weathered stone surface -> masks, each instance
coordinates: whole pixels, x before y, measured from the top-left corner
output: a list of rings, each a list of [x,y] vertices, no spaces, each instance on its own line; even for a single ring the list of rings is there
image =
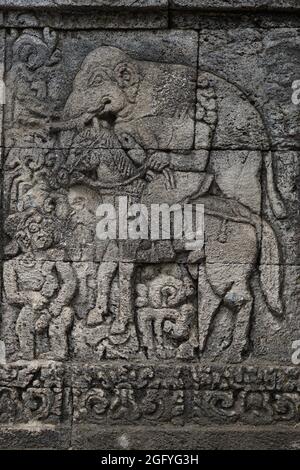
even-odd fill
[[[10,27],[49,27],[64,30],[76,29],[87,30],[99,28],[104,29],[118,29],[122,30],[133,29],[163,29],[168,28],[168,10],[146,9],[140,9],[134,10],[134,15],[131,11],[114,8],[102,10],[99,14],[95,14],[94,8],[86,10],[84,14],[77,15],[74,9],[61,10],[58,14],[54,15],[48,10],[32,10],[28,11],[8,10],[5,16],[5,26]],[[0,20],[2,25],[1,15]]]
[[[4,82],[5,66],[5,30],[1,28],[0,29],[0,143],[1,141],[0,148],[1,146],[0,153],[0,163],[2,167],[2,153],[3,137],[2,133],[3,129],[3,112],[4,106],[6,99],[6,95]],[[2,16],[0,12],[0,22]]]
[[[289,10],[299,10],[299,4],[297,0],[170,0],[170,6],[180,8],[203,9],[216,10],[220,9],[221,10],[250,10],[257,11],[260,9]]]
[[[299,164],[300,160],[300,156],[299,151],[287,151],[283,150],[274,152],[275,174],[275,181],[279,192],[282,198],[286,212],[286,216],[281,219],[276,219],[270,206],[270,202],[265,196],[263,199],[262,210],[263,218],[269,221],[273,228],[277,238],[280,242],[280,263],[287,265],[299,265],[299,231],[300,227],[299,222],[299,182],[300,168]],[[268,236],[263,232],[262,239]],[[266,187],[263,191],[266,192]]]
[[[270,315],[270,309],[260,309],[258,306],[256,316],[251,317],[253,321],[252,326],[253,350],[252,357],[259,357],[264,361],[268,361],[268,357],[272,356],[275,361],[290,364],[295,360],[296,341],[298,341],[299,333],[299,321],[295,313],[299,308],[299,266],[280,266],[281,284],[278,283],[278,279],[274,276],[273,272],[278,272],[278,266],[260,266],[261,273],[273,284],[270,294],[269,303],[273,304],[279,291],[282,305],[281,314]],[[257,291],[256,306],[265,301]],[[268,336],[264,333],[268,330]]]
[[[141,433],[141,428],[120,426],[74,426],[72,437],[74,448],[85,449],[118,449],[155,450],[176,449],[191,450],[195,449],[204,450],[270,450],[274,449],[285,450],[299,450],[299,432],[298,427],[288,426],[239,426],[235,424],[230,426],[209,426],[204,428],[198,425],[181,428],[177,426],[146,428]]]
[[[161,8],[166,8],[168,5],[168,0],[97,0],[29,0],[31,1],[23,0],[0,0],[0,6],[18,8],[16,7],[36,8],[40,8],[42,7],[57,10],[60,8],[71,7],[76,10],[76,7],[96,7],[109,9],[112,8]]]
[[[225,80],[221,93],[223,104],[229,115],[229,124],[234,111],[239,124],[240,136],[233,140],[233,145],[240,145],[243,149],[243,139],[248,139],[250,146],[260,145],[260,140],[252,133],[252,143],[246,123],[262,135],[262,124],[265,128],[264,134],[268,140],[269,146],[276,148],[299,148],[299,132],[298,107],[292,102],[293,88],[293,82],[297,80],[300,73],[299,52],[298,54],[299,35],[297,29],[286,28],[271,29],[267,31],[253,28],[238,27],[230,30],[202,30],[200,34],[199,61],[200,71],[202,67]],[[230,146],[233,130],[229,130],[221,121],[219,131],[215,138],[215,145],[222,148]],[[245,108],[249,100],[254,106],[252,113]],[[240,98],[234,97],[230,94],[235,87],[236,93],[240,92]],[[220,111],[222,117],[222,107]]]
[[[270,9],[260,14],[254,14],[249,10],[245,10],[239,14],[233,9],[226,11],[218,10],[207,12],[203,12],[203,10],[173,8],[169,12],[169,20],[172,28],[201,30],[209,28],[213,30],[229,30],[238,27],[248,29],[255,28],[260,28],[268,30],[275,28],[295,28],[299,27],[300,21],[300,16],[291,10],[280,11],[280,15],[275,9]]]
[[[71,390],[65,377],[63,365],[53,362],[29,362],[20,361],[13,363],[0,365],[0,448],[66,448],[70,446]]]
[[[33,424],[16,425],[8,426],[0,426],[0,445],[2,450],[25,450],[23,449],[34,450],[38,449],[41,450],[66,450],[70,448],[71,440],[71,426],[62,426],[44,425],[42,426],[35,421]]]
[[[299,301],[300,297],[299,138],[299,17],[296,2],[257,1],[94,1],[20,2],[5,2],[0,39],[0,78],[5,77],[6,101],[3,112],[1,199],[0,406],[0,448],[190,449],[195,448],[299,448],[300,342]],[[188,208],[204,215],[204,224],[189,221]]]
[[[169,7],[180,8],[186,9],[187,8],[207,10],[206,9],[212,10],[221,9],[227,10],[238,9],[250,9],[255,11],[267,8],[278,10],[298,10],[299,6],[297,0],[240,0],[236,1],[230,0],[169,0],[142,0],[55,0],[55,2],[48,0],[1,0],[0,7],[7,7],[38,8],[42,7],[46,8],[55,9],[71,7],[74,9],[77,7],[89,7],[109,9],[118,8],[130,8],[134,9],[145,8],[150,8],[165,9]]]

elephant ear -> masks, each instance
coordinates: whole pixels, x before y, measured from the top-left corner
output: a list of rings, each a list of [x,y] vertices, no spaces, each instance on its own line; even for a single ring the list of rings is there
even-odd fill
[[[138,90],[140,79],[140,75],[137,66],[131,63],[124,62],[117,65],[114,70],[114,76],[120,88],[125,90],[128,98],[130,102],[134,102]]]

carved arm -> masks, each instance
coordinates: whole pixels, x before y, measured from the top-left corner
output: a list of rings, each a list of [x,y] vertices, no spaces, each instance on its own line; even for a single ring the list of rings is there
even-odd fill
[[[4,263],[4,272],[3,276],[5,280],[5,290],[8,302],[12,304],[23,305],[27,304],[29,300],[28,295],[26,291],[19,291],[17,276],[17,272],[14,265],[13,261]]]

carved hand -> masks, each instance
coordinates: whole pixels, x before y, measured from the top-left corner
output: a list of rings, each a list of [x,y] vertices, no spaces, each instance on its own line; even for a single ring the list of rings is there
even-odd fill
[[[87,325],[90,326],[96,326],[100,325],[103,321],[103,315],[105,312],[104,308],[100,306],[96,306],[95,308],[90,311],[87,317]]]
[[[48,302],[48,299],[38,292],[34,292],[28,297],[30,297],[30,301],[33,309],[37,311],[42,309]]]
[[[164,169],[170,165],[170,156],[168,153],[164,152],[154,152],[150,157],[147,163],[147,168],[154,171],[158,172],[162,172]]]
[[[43,332],[48,326],[49,325],[50,317],[48,314],[42,314],[38,320],[36,321],[35,326],[35,331],[39,332]]]
[[[172,189],[176,188],[176,183],[174,175],[172,169],[170,168],[171,162],[171,157],[169,153],[163,152],[154,152],[150,157],[147,163],[148,170],[146,174],[146,181],[152,181],[155,176],[155,172],[162,173],[165,179],[165,185],[167,189]]]
[[[57,302],[52,302],[52,303],[49,308],[50,313],[52,317],[58,317],[60,314],[62,310],[63,306],[61,303]]]

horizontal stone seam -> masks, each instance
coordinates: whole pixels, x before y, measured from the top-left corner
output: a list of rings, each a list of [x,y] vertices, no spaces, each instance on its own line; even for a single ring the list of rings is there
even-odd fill
[[[165,387],[154,387],[148,386],[140,388],[128,386],[120,387],[116,385],[108,388],[103,387],[99,386],[93,384],[93,386],[88,385],[86,386],[69,386],[63,387],[60,391],[68,389],[72,392],[80,392],[84,393],[92,388],[95,389],[99,389],[107,391],[109,394],[115,391],[126,390],[135,390],[137,391],[142,390],[178,392],[222,392],[226,393],[231,392],[262,392],[266,393],[267,392],[277,394],[293,394],[293,395],[297,394],[300,399],[300,390],[287,391],[279,389],[272,389],[260,387],[233,387],[225,389],[220,387],[221,388],[203,388],[199,387],[195,388]],[[12,390],[16,389],[26,391],[28,388],[36,390],[47,390],[54,391],[45,387],[32,387],[8,386],[0,386],[0,387]],[[1,429],[1,422],[0,427]]]
[[[256,425],[242,424],[238,427],[234,424],[230,423],[226,424],[223,423],[219,425],[211,425],[205,426],[205,429],[199,429],[198,425],[194,424],[185,424],[184,427],[169,423],[159,424],[160,429],[161,431],[169,429],[176,432],[181,433],[190,429],[198,432],[200,431],[204,433],[212,431],[215,431],[219,433],[222,429],[229,430],[229,429],[233,432],[238,433],[242,430],[252,431],[257,432],[264,431],[266,427],[273,427],[275,432],[277,433],[281,431],[284,432],[291,429],[299,434],[300,432],[300,426],[296,428],[294,424],[275,424],[274,423]],[[146,425],[134,425],[134,430],[138,431],[146,428],[153,431],[157,432],[157,426]],[[105,425],[101,426],[101,430],[105,431],[115,429],[115,425]],[[118,424],[118,430],[122,431],[127,429],[132,426],[126,424]],[[93,424],[89,423],[75,423],[78,427],[78,425],[86,427],[93,426]]]
[[[68,374],[64,377],[70,377],[77,373],[79,365],[80,367],[80,373],[85,372],[89,373],[93,369],[104,372],[110,372],[125,368],[131,371],[137,371],[152,368],[158,373],[165,373],[165,369],[169,370],[171,364],[177,372],[184,371],[188,372],[195,370],[206,373],[208,368],[212,372],[223,372],[229,369],[235,372],[260,372],[264,371],[271,372],[282,372],[286,373],[293,372],[298,372],[300,376],[300,366],[284,363],[274,363],[267,361],[261,361],[259,359],[254,363],[236,363],[214,362],[207,360],[201,359],[201,362],[195,359],[188,362],[178,359],[176,363],[171,359],[167,359],[162,362],[157,360],[149,359],[142,361],[138,359],[134,360],[128,366],[128,361],[123,359],[117,361],[114,359],[106,359],[94,362],[90,360],[87,362],[83,360],[50,361],[51,363],[61,367],[60,370],[62,374]],[[0,363],[0,372],[3,370],[8,371],[8,369],[17,371],[24,370],[32,365],[32,361],[28,361],[24,363],[14,361],[10,361],[5,364]],[[49,364],[40,362],[37,367],[38,370],[47,370]],[[0,378],[0,384],[5,382]],[[33,362],[36,364],[36,360]]]
[[[174,31],[174,30],[181,31],[186,31],[198,33],[203,29],[203,25],[195,26],[180,26],[176,24],[172,25],[172,21],[174,21],[174,17],[171,16],[173,12],[169,11],[171,17],[165,16],[164,20],[167,22],[163,25],[158,24],[157,26],[151,25],[151,19],[148,27],[147,25],[134,27],[135,26],[121,26],[117,24],[114,26],[107,27],[102,25],[89,27],[84,25],[79,27],[79,26],[72,28],[61,25],[53,25],[49,27],[57,31],[68,32],[68,31],[75,32],[80,32],[85,31],[89,32],[101,30],[107,32],[111,31],[134,32],[141,32]],[[235,25],[225,29],[229,31],[237,29],[253,29],[263,31],[270,31],[291,28],[289,29],[300,28],[300,12],[299,14],[299,22],[295,25],[286,25],[283,20],[281,25],[263,25],[257,26],[254,24],[250,26],[244,25]],[[29,28],[36,30],[40,30],[50,25],[42,22],[39,26],[30,24],[30,23],[26,26],[18,24],[13,21],[8,21],[5,19],[2,23],[0,19],[0,28],[9,30],[13,28],[17,30],[23,30]],[[216,19],[220,20],[217,16],[214,17],[209,14],[202,17],[203,20],[210,19],[213,21]],[[215,26],[207,26],[206,29],[210,31],[213,30],[220,30]],[[176,11],[176,13],[182,15],[183,11]],[[224,16],[221,20],[226,20],[228,17]],[[164,13],[169,13],[166,9]],[[155,14],[160,12],[151,12]],[[0,15],[1,13],[1,6],[0,8]]]
[[[190,148],[140,148],[145,151],[160,152],[165,152],[169,153],[176,152],[183,152],[206,151],[210,152],[213,151],[234,151],[238,152],[243,151],[254,151],[267,152],[271,151],[278,152],[282,151],[283,152],[300,151],[300,144],[298,148],[293,146],[279,147],[235,147],[236,146],[228,147],[216,147],[212,146],[210,149],[204,147]],[[124,147],[94,147],[88,148],[84,146],[60,147],[42,147],[38,146],[34,147],[24,146],[25,147],[11,145],[13,146],[5,146],[1,149],[5,152],[12,150],[25,150],[23,151],[32,150],[59,151],[82,150],[88,151],[101,150],[124,150]],[[127,150],[139,150],[139,148],[130,148]]]
[[[188,265],[198,265],[202,263],[189,263],[185,261],[179,260],[170,260],[166,258],[157,262],[142,261],[130,260],[126,259],[112,258],[109,260],[101,261],[103,260],[92,260],[88,261],[84,260],[62,259],[63,258],[53,259],[42,258],[44,259],[33,259],[32,261],[36,263],[53,262],[74,263],[72,264],[80,263],[81,265],[85,263],[88,264],[102,264],[107,263],[113,261],[118,263],[127,264],[134,264],[138,267],[139,266],[150,265],[157,265],[165,262],[169,264]],[[224,267],[229,266],[248,266],[250,265],[257,268],[270,266],[273,267],[278,266],[282,268],[290,267],[299,268],[300,264],[290,263],[282,263],[278,264],[274,263],[263,263],[259,264],[255,263],[227,262],[219,262],[209,262],[205,263],[207,267],[207,265]],[[7,263],[13,261],[18,261],[18,257],[13,258],[0,258],[0,262]]]
[[[225,388],[221,386],[220,387],[198,386],[189,386],[185,387],[167,386],[163,385],[159,386],[154,386],[150,384],[142,387],[137,386],[125,385],[120,387],[117,383],[110,386],[104,386],[100,384],[77,384],[71,383],[63,386],[54,388],[38,386],[25,385],[27,386],[4,384],[0,384],[0,388],[24,390],[30,389],[39,390],[48,390],[53,392],[66,390],[78,392],[85,392],[88,390],[98,388],[105,390],[109,393],[118,390],[149,390],[177,392],[222,392],[226,393],[231,392],[256,391],[285,394],[296,394],[300,396],[300,389],[296,387],[292,390],[285,390],[281,388],[273,388],[261,386],[242,385],[238,386],[234,384]]]
[[[180,373],[184,377],[188,376],[191,378],[193,373],[201,374],[220,373],[221,375],[228,371],[238,375],[243,374],[284,374],[288,376],[291,374],[290,378],[294,380],[296,374],[300,379],[300,366],[294,365],[290,362],[282,362],[262,361],[258,356],[255,363],[212,362],[213,361],[201,358],[193,358],[187,363],[185,360],[177,358],[176,364],[173,358],[161,361],[157,359],[132,359],[129,367],[128,361],[122,359],[117,364],[114,359],[104,359],[96,361],[90,360],[87,362],[83,359],[71,359],[63,362],[59,362],[52,361],[61,366],[60,372],[68,381],[77,376],[78,372],[81,374],[88,374],[92,377],[94,373],[96,374],[100,371],[106,374],[113,372],[121,371],[121,375],[131,372],[138,372],[148,370],[152,373],[156,374],[156,378],[166,378],[166,371],[170,372],[170,365],[173,365],[174,374],[172,378],[178,378]],[[17,362],[9,362],[9,369],[15,370]],[[47,370],[45,363],[40,370]],[[0,372],[3,367],[0,363]],[[7,365],[5,365],[5,370],[7,369]],[[149,379],[155,379],[155,376]],[[300,388],[300,383],[297,384]]]

